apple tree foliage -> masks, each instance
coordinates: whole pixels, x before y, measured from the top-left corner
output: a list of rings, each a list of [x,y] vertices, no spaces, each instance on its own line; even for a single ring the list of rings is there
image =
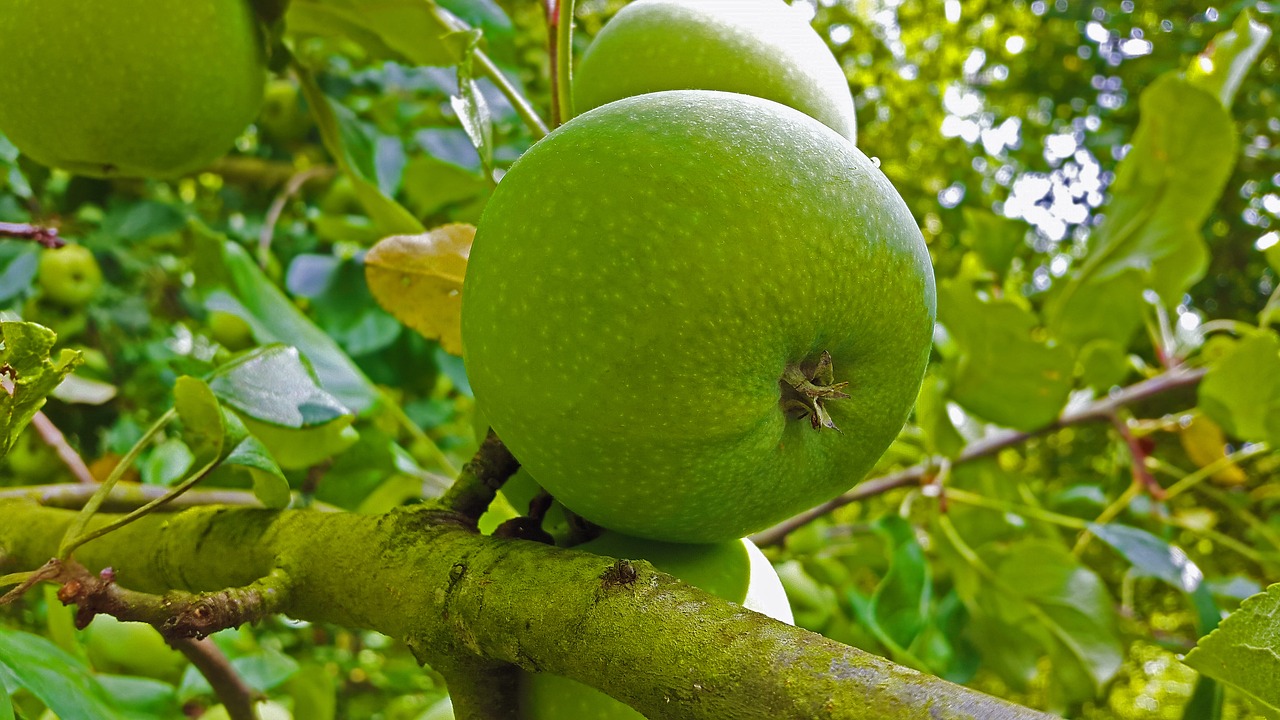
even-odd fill
[[[891,4],[823,1],[811,6],[814,23],[847,73],[858,107],[858,142],[905,198],[926,238],[939,282],[934,354],[911,420],[870,475],[834,501],[756,536],[782,577],[798,624],[827,637],[813,651],[838,655],[846,645],[1022,705],[1074,718],[1256,718],[1280,714],[1276,582],[1280,580],[1280,341],[1273,326],[1280,301],[1280,54],[1274,3],[907,1]],[[179,487],[200,486],[141,519],[78,549],[77,559],[115,567],[123,586],[150,592],[252,588],[253,598],[281,590],[294,621],[269,613],[211,638],[229,673],[205,673],[156,649],[157,632],[140,624],[106,644],[45,586],[0,609],[0,718],[167,718],[197,715],[227,699],[226,674],[301,718],[436,718],[445,713],[445,676],[503,683],[503,664],[454,666],[431,650],[460,640],[424,617],[445,610],[416,577],[471,583],[458,558],[489,558],[482,540],[388,511],[440,498],[478,448],[474,404],[459,355],[457,310],[473,226],[501,173],[546,131],[556,74],[541,2],[292,0],[282,21],[270,23],[289,55],[269,84],[262,113],[227,155],[201,171],[170,181],[91,179],[43,168],[0,136],[0,236],[0,305],[5,394],[0,395],[0,566],[6,591],[42,563]],[[512,632],[543,653],[560,641],[508,618],[573,628],[573,602],[591,602],[600,567],[531,543],[492,564],[524,563],[489,595],[510,617],[465,617],[469,650],[507,662]],[[595,679],[634,702],[655,701],[642,681],[678,652],[653,634],[686,627],[675,614],[654,625],[641,604],[583,632],[634,676]],[[580,2],[572,52],[579,55],[621,2]],[[763,675],[769,658],[706,650],[701,666]],[[48,227],[92,253],[92,270],[31,242]],[[209,511],[209,504],[308,508],[265,531],[263,516]],[[264,547],[307,568],[309,582],[280,590]],[[411,532],[436,541],[377,558],[360,552]],[[90,526],[76,515],[102,483],[114,485]],[[710,605],[700,623],[743,623],[726,606]],[[130,607],[135,619],[164,620],[145,599]],[[591,658],[558,658],[565,668],[589,674]],[[866,666],[906,684],[900,668]],[[692,697],[673,698],[678,713],[698,705]],[[897,711],[891,692],[874,709]]]

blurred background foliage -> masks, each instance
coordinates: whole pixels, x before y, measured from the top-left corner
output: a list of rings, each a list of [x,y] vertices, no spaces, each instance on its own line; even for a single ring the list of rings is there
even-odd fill
[[[1243,445],[1192,413],[1194,393],[1157,397],[1123,419],[1129,438],[1104,424],[1067,428],[947,470],[945,505],[933,486],[903,489],[841,508],[768,549],[795,603],[799,624],[906,664],[1024,703],[1080,718],[1211,718],[1191,706],[1198,676],[1178,660],[1204,631],[1205,603],[1225,612],[1280,577],[1277,459],[1263,445]],[[433,496],[475,448],[473,405],[460,360],[404,327],[376,303],[365,282],[362,256],[385,232],[326,150],[295,72],[273,78],[262,115],[229,155],[201,174],[170,182],[89,180],[35,166],[0,137],[0,221],[56,224],[64,236],[90,249],[104,279],[87,303],[58,300],[58,274],[33,243],[0,242],[0,308],[58,331],[58,345],[85,353],[77,382],[44,410],[101,479],[170,405],[177,376],[206,374],[237,351],[270,341],[296,342],[309,317],[355,365],[354,395],[369,400],[355,424],[360,438],[344,451],[285,473],[306,499],[370,513]],[[841,60],[857,101],[860,146],[898,187],[924,231],[940,281],[956,281],[939,303],[1007,301],[1032,313],[1031,341],[1049,349],[1038,318],[1052,292],[1085,262],[1120,160],[1132,149],[1140,93],[1169,70],[1183,69],[1248,7],[1259,22],[1280,30],[1280,5],[1250,0],[1213,5],[1173,1],[824,0],[798,3]],[[1280,45],[1273,37],[1245,79],[1232,108],[1240,149],[1225,192],[1204,224],[1209,269],[1172,307],[1143,311],[1146,330],[1127,346],[1067,356],[1081,391],[1127,384],[1157,373],[1171,348],[1183,359],[1227,351],[1204,344],[1206,322],[1254,322],[1276,289],[1280,229]],[[426,225],[477,221],[494,182],[456,116],[457,71],[390,60],[347,37],[289,36],[296,59],[325,94],[365,177]],[[403,646],[376,634],[278,620],[215,637],[248,681],[303,718],[419,719],[444,695],[437,677],[419,670]],[[32,597],[0,619],[51,636],[64,651],[88,659],[111,696],[139,717],[196,716],[215,701],[193,668],[128,667],[94,655],[90,631],[75,634],[65,609]],[[956,328],[944,310],[938,356],[916,416],[877,470],[883,473],[955,451],[991,429],[952,393]],[[543,5],[511,0],[441,0],[440,4],[484,31],[487,52],[542,110],[550,107]],[[34,428],[4,461],[0,484],[28,485],[72,480]],[[533,142],[529,132],[503,94],[484,78],[478,83],[492,116],[497,176]],[[127,480],[172,485],[191,467],[192,454],[177,433],[149,446]],[[1243,451],[1249,460],[1162,502],[1132,489],[1135,457],[1167,488],[1226,452]],[[575,46],[579,54],[622,1],[582,0]],[[235,293],[246,315],[209,291],[236,261],[259,268]],[[271,304],[265,284],[283,289],[297,313],[267,327],[250,321]],[[1080,530],[1101,517],[1141,531],[1082,541]],[[1229,694],[1220,718],[1260,718],[1244,699]],[[218,233],[245,250],[239,261],[208,249]],[[1189,568],[1204,574],[1198,593],[1168,577]],[[213,484],[248,488],[248,475],[228,469]],[[39,718],[40,701],[19,693],[18,709]],[[1139,547],[1151,540],[1157,559],[1142,558]]]

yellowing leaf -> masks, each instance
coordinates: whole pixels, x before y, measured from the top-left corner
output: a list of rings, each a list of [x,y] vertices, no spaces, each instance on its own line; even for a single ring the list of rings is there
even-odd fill
[[[1209,418],[1202,416],[1196,416],[1191,423],[1179,430],[1181,444],[1189,459],[1199,467],[1203,468],[1225,457],[1226,438],[1221,428]],[[1244,484],[1248,479],[1246,474],[1238,466],[1230,465],[1215,472],[1212,477],[1213,481],[1219,484],[1232,486]]]
[[[452,224],[439,227],[421,235],[403,235],[386,238],[373,247],[364,258],[366,278],[372,294],[381,306],[406,325],[429,339],[438,339],[446,352],[461,356],[460,316],[462,284],[475,231],[474,225]]]

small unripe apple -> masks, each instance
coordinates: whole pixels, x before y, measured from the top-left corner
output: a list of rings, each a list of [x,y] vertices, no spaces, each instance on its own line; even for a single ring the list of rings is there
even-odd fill
[[[67,245],[57,249],[47,249],[41,253],[37,275],[44,297],[50,301],[67,308],[79,308],[88,303],[100,289],[103,279],[99,265],[89,249],[81,245]]]
[[[935,308],[934,278],[922,236],[906,204],[879,169],[853,145],[808,115],[765,99],[712,91],[667,91],[619,100],[577,117],[529,149],[500,182],[478,225],[463,289],[462,330],[466,368],[478,403],[496,432],[535,479],[566,507],[599,526],[636,536],[678,542],[715,542],[742,537],[847,490],[865,474],[898,433],[916,398],[930,350]]]
[[[715,595],[789,624],[793,622],[791,610],[781,582],[768,560],[750,541],[745,539],[707,545],[680,544],[646,540],[607,532],[600,537],[574,548],[616,558],[648,560],[658,569]],[[521,720],[644,720],[640,713],[600,691],[568,678],[541,673],[521,675],[519,704]]]
[[[197,170],[223,154],[256,116],[266,78],[262,37],[249,0],[0,0],[0,130],[24,153],[40,163],[95,177],[170,177]]]
[[[264,101],[256,123],[265,139],[285,145],[301,141],[310,131],[314,124],[312,118],[303,105],[299,87],[292,81],[285,79],[276,79],[269,82],[266,87]]]
[[[218,310],[214,310],[209,313],[207,321],[210,334],[213,340],[233,352],[243,350],[253,346],[255,342],[252,327],[242,318],[234,313]]]
[[[576,112],[583,112],[624,97],[665,90],[696,89],[736,92],[774,100],[810,115],[852,141],[856,141],[856,114],[848,80],[829,48],[801,14],[781,0],[636,0],[622,9],[594,39],[580,63],[573,82]]]

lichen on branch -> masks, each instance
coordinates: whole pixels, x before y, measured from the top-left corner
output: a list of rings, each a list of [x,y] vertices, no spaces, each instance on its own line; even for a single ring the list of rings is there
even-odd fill
[[[279,569],[289,576],[292,589],[275,610],[294,618],[377,630],[406,642],[421,660],[444,669],[468,666],[495,669],[511,666],[565,676],[605,691],[654,719],[841,718],[845,720],[961,719],[1028,720],[1049,717],[896,665],[886,660],[743,609],[658,572],[645,562],[633,561],[633,582],[604,582],[613,559],[536,543],[483,536],[455,521],[458,514],[427,505],[376,515],[234,508],[199,508],[140,520],[80,547],[76,558],[94,572],[112,566],[118,584],[145,593],[210,592],[249,585]],[[75,514],[22,500],[0,501],[0,571],[38,567],[52,556]]]

